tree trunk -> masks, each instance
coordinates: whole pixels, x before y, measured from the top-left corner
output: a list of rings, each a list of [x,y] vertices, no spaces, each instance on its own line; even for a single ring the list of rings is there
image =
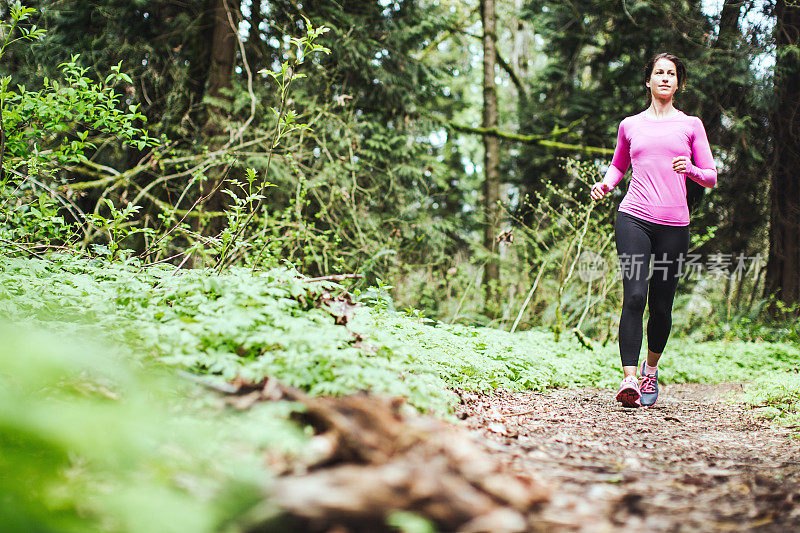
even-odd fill
[[[800,40],[800,6],[795,2],[777,0],[775,10],[776,22],[775,106],[772,117],[773,147],[772,174],[770,196],[770,244],[765,283],[765,295],[774,294],[785,304],[800,303],[800,55],[797,50]]]
[[[499,264],[496,253],[497,249],[496,238],[499,232],[499,209],[498,205],[500,184],[499,169],[499,139],[492,135],[483,135],[485,155],[484,160],[484,209],[485,213],[484,246],[491,255],[486,265],[484,280],[486,300],[485,309],[490,316],[494,316],[498,307]],[[481,0],[481,14],[483,29],[483,128],[498,128],[498,106],[495,82],[496,47],[495,0]]]
[[[236,26],[240,17],[239,12],[241,0],[207,0],[207,17],[211,25],[205,34],[210,37],[210,48],[207,54],[207,83],[203,95],[215,99],[203,106],[204,114],[202,128],[203,140],[212,150],[218,148],[226,141],[225,126],[230,117],[226,104],[232,99],[227,91],[232,88],[232,78],[234,66],[236,60],[237,42]],[[220,165],[208,169],[200,193],[205,199],[199,207],[204,211],[219,212],[225,209],[225,196],[218,191],[225,187],[219,183],[225,178],[226,166]],[[216,235],[223,229],[224,219],[220,217],[210,218],[207,224],[203,226],[198,216],[196,231],[208,235]]]
[[[232,85],[232,76],[237,46],[237,37],[234,28],[231,24],[230,19],[234,20],[234,26],[239,19],[240,0],[213,0],[212,7],[213,30],[210,69],[209,74],[208,95],[215,98],[230,99],[222,93],[224,89],[230,89]]]
[[[237,37],[228,17],[228,10],[235,26],[240,17],[239,13],[241,0],[206,0],[199,16],[200,28],[193,44],[186,86],[189,102],[191,120],[197,124],[205,134],[218,132],[217,124],[225,108],[214,104],[202,106],[203,99],[207,96],[221,100],[231,100],[224,90],[232,88],[232,77],[237,51]]]
[[[192,126],[199,128],[206,121],[203,117],[201,102],[205,94],[209,71],[212,38],[214,31],[210,5],[214,0],[206,0],[198,15],[199,28],[191,47],[190,59],[185,88],[187,97],[186,104],[187,117]]]

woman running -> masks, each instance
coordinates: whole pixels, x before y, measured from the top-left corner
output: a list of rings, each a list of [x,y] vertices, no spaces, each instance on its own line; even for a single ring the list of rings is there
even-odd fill
[[[632,177],[627,193],[619,205],[615,226],[616,246],[622,272],[623,288],[623,302],[619,330],[619,347],[624,376],[616,400],[626,407],[653,406],[658,398],[658,363],[667,342],[671,327],[671,313],[681,265],[686,259],[689,241],[689,212],[686,195],[686,176],[704,187],[712,188],[716,184],[717,173],[704,127],[699,118],[687,115],[673,106],[673,97],[676,91],[684,86],[687,75],[685,67],[680,59],[668,52],[653,56],[645,68],[643,80],[648,90],[650,105],[646,110],[621,120],[613,160],[603,180],[591,186],[591,199],[598,200],[615,187],[631,165]],[[649,307],[647,330],[648,353],[640,368],[641,381],[637,380],[638,363],[643,337],[643,316],[646,302]],[[653,269],[650,275],[651,255]]]

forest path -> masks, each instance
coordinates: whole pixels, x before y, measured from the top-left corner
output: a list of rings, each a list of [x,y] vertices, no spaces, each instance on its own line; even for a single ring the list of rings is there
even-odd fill
[[[461,392],[463,403],[457,411],[474,434],[478,432],[507,466],[535,477],[550,488],[551,498],[539,518],[545,520],[547,531],[800,531],[800,440],[791,437],[790,431],[756,419],[752,411],[735,399],[742,386],[733,384],[709,385],[663,385],[657,405],[651,408],[627,409],[614,402],[614,391],[589,388],[551,391],[546,393],[499,393],[491,396]]]

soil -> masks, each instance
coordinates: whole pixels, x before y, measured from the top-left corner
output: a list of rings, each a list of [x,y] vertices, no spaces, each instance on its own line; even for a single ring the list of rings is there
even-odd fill
[[[737,401],[740,384],[694,385],[662,385],[659,400],[653,408],[624,409],[613,400],[615,391],[587,388],[536,393],[499,393],[491,396],[460,392],[463,403],[456,412],[473,433],[509,470],[534,477],[550,494],[549,501],[537,510],[534,520],[542,530],[599,532],[608,531],[753,531],[774,532],[800,531],[800,440],[792,437],[791,431],[755,418],[753,411]]]

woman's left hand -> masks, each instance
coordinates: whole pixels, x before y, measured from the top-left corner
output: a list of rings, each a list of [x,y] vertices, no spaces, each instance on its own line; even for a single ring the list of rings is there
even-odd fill
[[[691,164],[689,156],[679,156],[674,158],[673,157],[672,166],[674,171],[681,173],[686,173],[689,169]]]

